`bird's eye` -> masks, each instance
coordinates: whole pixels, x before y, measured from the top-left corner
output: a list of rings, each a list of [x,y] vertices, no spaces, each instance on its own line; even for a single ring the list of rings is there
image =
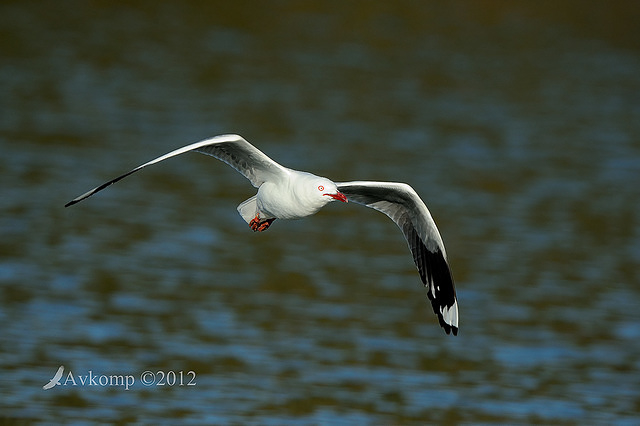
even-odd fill
[[[324,191],[324,186],[320,185],[319,187],[318,185],[318,190],[320,191]]]

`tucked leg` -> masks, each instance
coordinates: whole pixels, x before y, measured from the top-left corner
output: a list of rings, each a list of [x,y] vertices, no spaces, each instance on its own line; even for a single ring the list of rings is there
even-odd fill
[[[275,219],[275,218],[268,219],[262,220],[260,219],[258,214],[256,214],[256,215],[249,223],[249,224],[251,228],[254,232],[261,232],[266,230],[271,224]]]
[[[259,217],[256,213],[256,215],[249,223],[249,225],[253,231],[257,231],[260,223],[260,221]]]
[[[272,219],[267,219],[261,222],[260,223],[257,230],[260,232],[264,231],[269,228],[269,227],[274,220],[275,222],[275,218],[270,218]]]

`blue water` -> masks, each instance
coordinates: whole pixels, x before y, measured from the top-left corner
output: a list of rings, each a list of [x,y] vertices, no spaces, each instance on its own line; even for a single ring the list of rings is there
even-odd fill
[[[0,417],[6,422],[132,422],[182,424],[391,424],[456,423],[637,424],[640,420],[640,289],[637,274],[640,259],[640,51],[639,10],[631,3],[611,4],[604,10],[589,4],[542,5],[456,2],[447,4],[398,2],[385,6],[359,2],[316,5],[282,2],[273,5],[168,3],[116,7],[110,3],[6,3],[0,6],[0,149],[0,211]],[[204,155],[186,154],[136,174],[77,206],[62,208],[66,202],[93,187],[167,151],[218,133],[239,133],[280,163],[341,181],[363,179],[409,182],[425,200],[441,231],[457,285],[460,310],[460,335],[445,336],[433,315],[401,233],[384,215],[355,205],[330,205],[314,217],[294,222],[277,221],[266,233],[253,234],[234,209],[256,190],[231,168]],[[88,375],[136,378],[133,386],[78,384]],[[61,385],[42,390],[61,364],[65,367]],[[147,387],[142,382],[146,370],[157,380]],[[182,374],[193,386],[171,381]]]

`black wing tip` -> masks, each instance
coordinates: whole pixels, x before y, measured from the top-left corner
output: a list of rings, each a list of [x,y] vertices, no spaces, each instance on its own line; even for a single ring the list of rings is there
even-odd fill
[[[70,201],[66,203],[64,207],[66,208],[78,203],[84,200],[97,192],[112,183],[110,182],[106,184],[105,184],[100,187],[97,188]]]
[[[103,184],[72,200],[65,204],[65,207],[68,207],[86,199],[109,186],[115,183],[137,171],[143,167],[139,167],[132,170],[127,173],[109,181],[104,183]]]
[[[441,315],[438,316],[438,317],[440,325],[444,330],[447,335],[450,335],[452,332],[454,336],[457,336],[458,332],[458,327],[450,324],[446,323]]]
[[[456,309],[455,321],[457,324],[457,301],[454,280],[451,271],[442,251],[438,248],[435,252],[428,250],[421,241],[417,241],[423,249],[415,259],[416,264],[424,266],[418,268],[423,283],[427,289],[427,296],[431,303],[433,310],[437,317],[440,325],[448,335],[452,333],[457,337],[458,329],[457,325],[451,324],[453,318],[450,318],[450,322],[446,322],[441,309]]]
[[[454,317],[448,320],[455,323],[455,325],[445,320],[444,315],[440,311],[440,307],[437,307],[438,303],[432,299],[432,305],[437,316],[440,325],[448,336],[452,331],[454,336],[457,336],[458,332],[457,319],[457,299],[455,300],[454,305],[450,306],[440,306],[445,308],[452,309],[455,307],[456,312]]]

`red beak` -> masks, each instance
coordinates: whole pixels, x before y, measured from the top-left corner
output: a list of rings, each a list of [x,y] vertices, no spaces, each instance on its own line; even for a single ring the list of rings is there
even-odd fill
[[[347,197],[342,193],[340,192],[335,193],[337,194],[328,194],[330,193],[322,194],[328,196],[329,196],[334,199],[339,201],[347,203],[348,201]]]

